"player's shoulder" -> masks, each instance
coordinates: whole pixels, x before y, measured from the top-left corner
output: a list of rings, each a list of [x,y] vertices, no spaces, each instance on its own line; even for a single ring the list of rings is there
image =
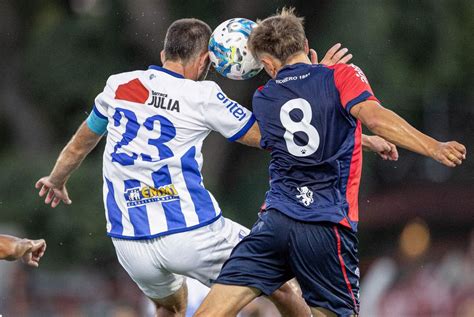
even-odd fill
[[[334,70],[334,81],[337,87],[343,83],[349,81],[359,80],[365,83],[369,83],[368,82],[367,78],[361,68],[354,64],[337,64],[327,68]]]
[[[327,67],[327,68],[333,70],[335,74],[340,75],[348,75],[360,73],[363,73],[361,69],[361,68],[354,64],[334,64],[336,65],[328,66]]]
[[[199,96],[202,98],[205,103],[215,99],[216,98],[219,100],[223,100],[227,98],[226,94],[222,91],[221,87],[216,83],[213,81],[205,80],[203,81],[195,81],[196,92],[198,92]]]
[[[218,91],[222,90],[218,84],[216,82],[208,80],[204,80],[202,81],[194,81],[195,85],[200,88],[207,91],[220,90]]]
[[[119,85],[135,79],[140,79],[140,77],[146,72],[143,70],[133,70],[135,71],[130,71],[114,74],[109,76],[107,80],[107,84],[113,86],[117,86]]]
[[[260,98],[265,97],[265,95],[267,95],[271,89],[271,81],[269,81],[264,85],[262,85],[258,87],[255,91],[253,95],[254,102]]]

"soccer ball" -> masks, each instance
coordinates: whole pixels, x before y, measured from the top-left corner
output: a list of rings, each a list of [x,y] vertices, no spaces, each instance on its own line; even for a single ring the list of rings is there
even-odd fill
[[[211,62],[218,73],[228,78],[236,80],[244,80],[255,76],[262,70],[263,66],[254,59],[247,46],[247,41],[252,30],[257,24],[250,20],[243,18],[233,18],[221,23],[212,33],[209,44],[209,53]]]

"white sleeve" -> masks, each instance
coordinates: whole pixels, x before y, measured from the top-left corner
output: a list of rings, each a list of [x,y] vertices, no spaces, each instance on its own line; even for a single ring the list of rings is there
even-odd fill
[[[107,102],[107,100],[114,96],[114,90],[111,88],[110,83],[110,77],[103,90],[95,99],[93,111],[101,118],[105,119],[107,118],[108,110],[110,106]]]
[[[203,110],[206,126],[210,129],[218,132],[231,141],[235,141],[239,139],[251,128],[255,121],[255,117],[249,110],[227,97],[222,91],[218,85],[212,82],[206,82],[209,84],[211,93],[207,100],[204,99]]]

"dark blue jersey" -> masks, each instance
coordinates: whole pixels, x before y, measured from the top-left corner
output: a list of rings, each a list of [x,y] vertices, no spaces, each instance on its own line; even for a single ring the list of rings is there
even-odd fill
[[[310,222],[328,221],[342,224],[356,231],[358,218],[358,207],[357,203],[362,164],[361,141],[361,125],[350,113],[350,109],[356,104],[370,99],[376,100],[363,72],[357,66],[339,64],[332,67],[299,63],[286,66],[279,71],[276,78],[271,80],[256,92],[253,99],[253,110],[260,127],[262,136],[261,147],[271,150],[270,177],[270,189],[266,195],[266,208],[274,208],[294,219]]]

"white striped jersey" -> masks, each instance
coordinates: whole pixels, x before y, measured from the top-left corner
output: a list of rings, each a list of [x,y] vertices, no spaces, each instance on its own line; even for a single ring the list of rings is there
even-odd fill
[[[221,211],[217,202],[211,193],[204,187],[201,171],[203,160],[201,150],[203,141],[213,129],[232,141],[237,140],[247,132],[256,120],[251,112],[226,96],[215,82],[207,81],[194,81],[185,79],[179,74],[158,66],[150,66],[148,70],[123,73],[111,76],[108,80],[104,91],[97,96],[93,110],[86,123],[92,131],[101,134],[107,131],[107,139],[103,157],[104,195],[108,236],[128,239],[145,239],[178,232],[187,231],[213,222],[221,216]],[[101,129],[100,121],[105,123]]]

